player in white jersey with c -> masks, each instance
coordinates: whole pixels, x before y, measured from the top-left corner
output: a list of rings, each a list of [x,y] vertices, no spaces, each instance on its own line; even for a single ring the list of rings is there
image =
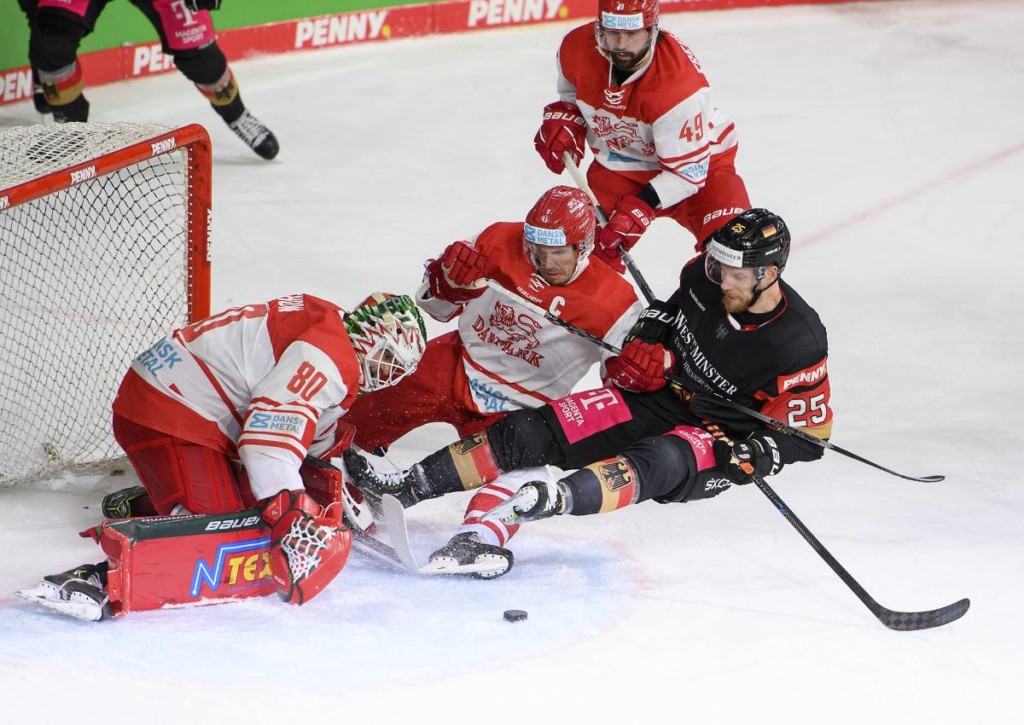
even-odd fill
[[[422,317],[410,298],[377,293],[349,313],[327,301],[303,293],[227,310],[171,332],[135,358],[113,402],[113,434],[132,464],[155,511],[160,515],[233,513],[258,505],[264,523],[271,530],[270,569],[279,592],[288,602],[301,604],[319,593],[344,566],[351,543],[351,533],[339,524],[340,512],[325,512],[306,490],[300,470],[307,454],[327,457],[348,445],[339,421],[360,392],[370,392],[395,383],[415,370],[426,344]],[[105,562],[46,577],[33,594],[45,606],[76,616],[94,611],[99,619],[105,599]],[[313,541],[320,547],[312,570],[299,574],[291,559],[295,547]]]
[[[609,212],[608,224],[597,233],[595,253],[623,272],[619,246],[630,249],[656,217],[671,217],[695,236],[699,253],[713,232],[750,206],[746,188],[734,165],[738,142],[734,124],[714,104],[706,77],[692,51],[672,34],[658,30],[659,0],[600,0],[598,21],[575,28],[564,37],[558,52],[558,101],[546,106],[534,146],[553,173],[564,171],[563,155],[567,150],[578,165],[588,144],[595,156],[586,176],[602,208]]]
[[[526,215],[525,222],[500,222],[488,227],[470,241],[451,244],[438,259],[431,261],[416,298],[421,307],[441,322],[458,318],[458,329],[431,340],[417,371],[394,386],[359,398],[345,420],[356,428],[355,443],[367,450],[386,446],[414,428],[432,422],[449,422],[465,439],[514,410],[536,408],[570,393],[591,367],[612,354],[536,313],[537,306],[613,346],[619,346],[643,309],[631,284],[604,264],[590,264],[595,228],[595,210],[587,194],[577,189],[559,185],[545,192]],[[491,559],[501,574],[512,564],[504,555],[502,531],[479,526],[479,516],[510,496],[516,488],[497,481],[479,490],[469,503],[462,527],[450,545],[459,548],[459,556],[445,561]],[[379,474],[361,456],[351,451],[344,456],[349,472],[357,481]],[[485,277],[499,284],[502,291],[481,283]],[[488,463],[482,459],[474,463],[486,468]]]
[[[525,222],[501,222],[490,225],[471,240],[452,243],[436,260],[430,260],[415,299],[422,309],[442,323],[458,319],[458,329],[430,340],[418,370],[394,386],[358,398],[345,420],[356,428],[355,443],[365,450],[386,448],[405,433],[431,422],[450,422],[462,437],[479,431],[510,411],[537,407],[568,394],[592,366],[611,354],[553,323],[516,300],[523,299],[613,345],[619,345],[642,309],[632,285],[603,265],[589,263],[595,228],[595,209],[585,192],[559,185],[545,192],[526,215]],[[487,278],[501,286],[497,290],[482,283]]]

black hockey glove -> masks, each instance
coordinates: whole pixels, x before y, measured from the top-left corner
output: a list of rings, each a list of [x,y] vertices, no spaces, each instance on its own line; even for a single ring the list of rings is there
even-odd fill
[[[215,11],[220,8],[222,0],[184,0],[185,5],[188,10],[194,13],[203,10]]]
[[[779,450],[775,440],[768,434],[758,433],[745,440],[734,442],[731,447],[727,441],[719,439],[714,442],[714,450],[718,467],[734,484],[741,485],[750,483],[755,475],[761,477],[777,474],[783,467]]]
[[[675,339],[676,323],[679,311],[676,306],[655,299],[640,315],[637,321],[627,335],[624,342],[628,342],[633,339],[638,339],[647,343],[663,343],[671,352],[676,347],[671,343]]]

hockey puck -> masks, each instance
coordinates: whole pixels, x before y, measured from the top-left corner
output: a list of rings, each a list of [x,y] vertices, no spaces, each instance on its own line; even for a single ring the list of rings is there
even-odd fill
[[[515,622],[525,621],[528,616],[527,612],[523,610],[506,610],[503,614],[504,621]]]

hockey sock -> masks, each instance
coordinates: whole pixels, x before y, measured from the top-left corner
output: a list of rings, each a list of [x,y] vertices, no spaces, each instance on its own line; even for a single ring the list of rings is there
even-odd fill
[[[565,512],[574,515],[586,515],[611,511],[631,505],[637,501],[639,492],[639,483],[635,469],[626,458],[619,456],[594,463],[569,475],[559,482],[571,493],[572,508]]]
[[[76,61],[65,67],[53,72],[39,71],[39,78],[46,101],[53,110],[55,118],[58,122],[67,122],[71,121],[84,122],[88,119],[89,104],[83,94],[84,87],[82,76],[81,66]]]
[[[472,490],[495,479],[501,472],[496,463],[489,442],[485,434],[474,434],[458,441],[445,448],[430,455],[419,464],[425,477],[425,482],[429,487],[428,497],[439,496],[448,493],[465,490]]]
[[[227,68],[222,77],[212,84],[196,84],[196,88],[204,95],[211,104],[214,110],[229,124],[237,120],[246,109],[241,99],[238,88],[230,68]]]

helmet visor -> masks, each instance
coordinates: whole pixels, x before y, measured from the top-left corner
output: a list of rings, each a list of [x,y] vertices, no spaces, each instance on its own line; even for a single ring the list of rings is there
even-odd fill
[[[721,285],[723,280],[722,265],[735,268],[743,267],[744,257],[743,252],[729,248],[712,239],[707,245],[705,259],[705,272],[708,279],[716,284]]]

